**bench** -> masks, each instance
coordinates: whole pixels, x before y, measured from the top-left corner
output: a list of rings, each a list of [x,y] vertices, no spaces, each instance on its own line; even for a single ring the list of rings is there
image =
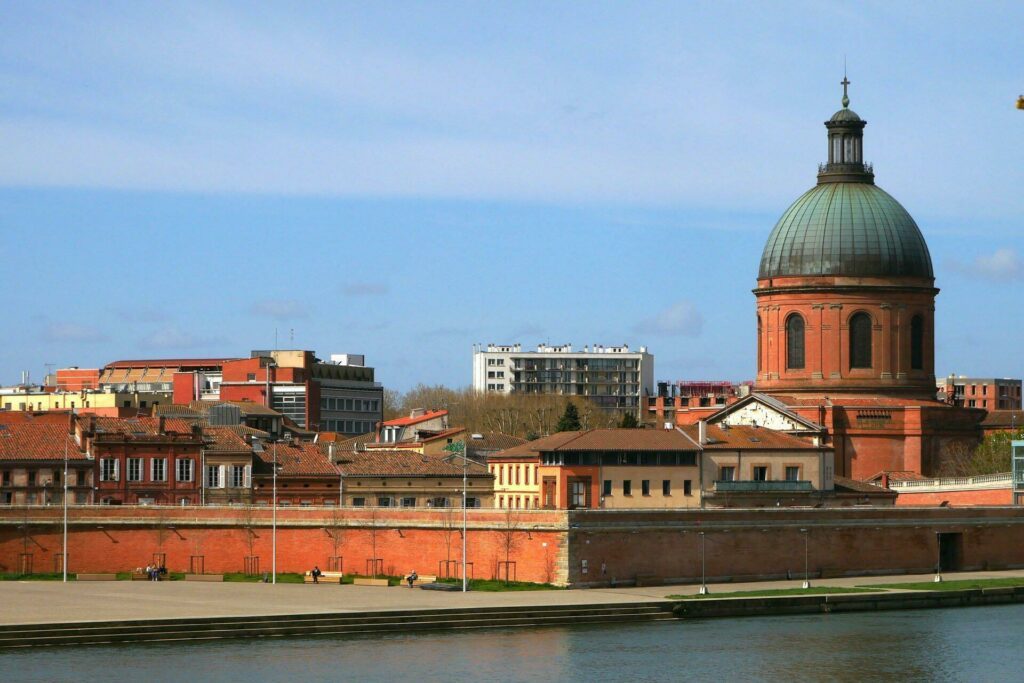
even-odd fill
[[[184,581],[216,582],[223,582],[223,574],[184,574]]]
[[[432,584],[437,582],[437,575],[419,575],[414,583],[417,585],[428,584]],[[408,578],[403,576],[403,580],[407,586],[408,584]]]
[[[118,576],[114,573],[80,573],[76,575],[76,581],[116,581]]]
[[[130,576],[130,580],[135,581],[140,580],[144,580],[148,581],[151,580],[150,576],[144,572],[133,572]],[[159,575],[157,580],[164,581],[169,580],[166,574],[163,575]]]
[[[387,587],[389,583],[387,578],[354,577],[353,581],[353,585],[370,586]]]
[[[336,584],[341,583],[343,572],[328,571],[322,571],[318,583],[329,583]],[[307,571],[304,575],[304,583],[310,584],[314,583],[313,577],[311,571]]]

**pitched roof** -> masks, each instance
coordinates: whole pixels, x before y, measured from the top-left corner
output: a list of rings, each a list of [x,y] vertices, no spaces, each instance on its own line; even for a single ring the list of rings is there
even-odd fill
[[[66,410],[49,411],[30,412],[24,411],[0,411],[0,424],[14,424],[31,423],[42,424],[42,423],[68,425],[70,411]]]
[[[872,495],[886,497],[896,497],[896,492],[865,482],[836,475],[834,478],[834,488],[837,493],[855,493],[861,495]]]
[[[467,448],[473,451],[504,450],[526,443],[526,439],[500,432],[473,433],[467,441]]]
[[[95,430],[97,435],[152,436],[159,436],[159,418],[148,417],[120,418],[95,416]],[[192,424],[182,419],[166,418],[164,422],[164,433],[185,434],[190,434],[192,430]],[[93,424],[93,416],[87,416],[87,424]]]
[[[1011,428],[1024,429],[1024,412],[1017,410],[993,410],[988,412],[986,416],[981,423],[981,427],[990,429],[997,428]]]
[[[338,460],[337,467],[345,476],[392,477],[432,477],[461,478],[463,474],[463,466],[461,461],[448,461],[444,455],[425,455],[403,451],[371,450],[373,451],[345,452],[335,455]],[[488,478],[492,477],[485,467],[476,463],[470,462],[467,469],[470,478]]]
[[[566,431],[539,438],[499,452],[490,456],[490,458],[508,458],[535,457],[540,451],[550,451],[580,435],[582,431]]]
[[[72,435],[68,434],[67,425],[22,423],[23,424],[9,424],[0,426],[0,460],[10,461],[29,460],[63,461],[66,447],[68,459],[77,461],[86,459],[85,454],[80,451]]]
[[[447,415],[448,415],[448,410],[440,410],[428,411],[421,415],[415,417],[411,416],[384,421],[381,425],[386,426],[409,426]]]
[[[707,424],[708,443],[704,444],[704,449],[711,450],[818,450],[830,447],[815,446],[809,441],[787,433],[760,427],[746,426],[727,426]],[[699,425],[686,425],[679,428],[696,441],[698,437]]]
[[[770,395],[758,392],[754,392],[747,396],[722,408],[708,417],[709,423],[719,421],[726,416],[740,409],[753,402],[757,402],[783,415],[792,421],[802,425],[810,430],[819,431],[823,430],[822,426],[794,412],[782,401]]]
[[[612,450],[617,451],[694,451],[698,449],[693,442],[675,429],[633,429],[609,428],[583,431],[577,437],[548,450],[563,452]]]
[[[304,441],[295,442],[289,441],[279,443],[275,445],[266,445],[262,452],[255,452],[256,462],[256,474],[271,474],[276,452],[276,457],[279,468],[279,476],[290,477],[330,476],[335,478],[340,472],[329,460],[327,453],[320,445]]]
[[[210,452],[252,452],[252,446],[249,437],[255,435],[264,438],[270,437],[267,433],[253,428],[242,426],[207,426],[202,429],[206,443],[205,449]]]

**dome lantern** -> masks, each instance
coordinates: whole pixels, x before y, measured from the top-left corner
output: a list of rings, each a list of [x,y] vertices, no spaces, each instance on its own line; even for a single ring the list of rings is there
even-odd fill
[[[828,162],[819,166],[818,183],[851,182],[873,183],[874,178],[871,166],[863,162],[863,130],[867,122],[861,119],[849,106],[848,86],[850,83],[844,74],[843,87],[842,109],[838,111],[824,124],[828,130]]]

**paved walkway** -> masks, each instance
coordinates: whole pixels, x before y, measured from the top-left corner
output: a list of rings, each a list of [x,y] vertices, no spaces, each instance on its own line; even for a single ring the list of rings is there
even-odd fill
[[[486,592],[455,593],[393,587],[387,588],[327,584],[323,585],[238,583],[166,582],[154,583],[142,581],[92,582],[13,581],[0,583],[0,625],[197,617],[380,611],[393,610],[480,607],[514,607],[544,605],[609,604],[663,600],[668,594],[697,594],[697,585],[490,593]],[[932,575],[897,576],[826,579],[813,581],[813,586],[852,586],[891,583],[929,581]],[[712,593],[801,587],[801,580],[768,582],[712,584],[709,588]],[[1024,571],[944,574],[947,580],[990,578],[1024,577]]]

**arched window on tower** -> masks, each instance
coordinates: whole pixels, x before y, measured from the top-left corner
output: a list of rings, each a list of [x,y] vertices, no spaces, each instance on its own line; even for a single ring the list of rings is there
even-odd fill
[[[916,370],[922,370],[924,367],[924,322],[923,317],[919,315],[915,315],[911,321],[910,337],[911,349],[911,369]]]
[[[867,313],[861,312],[852,316],[849,321],[849,355],[851,368],[872,368],[872,319]]]
[[[805,330],[804,319],[798,314],[794,313],[787,318],[786,323],[787,365],[787,369],[804,369],[805,365]]]

